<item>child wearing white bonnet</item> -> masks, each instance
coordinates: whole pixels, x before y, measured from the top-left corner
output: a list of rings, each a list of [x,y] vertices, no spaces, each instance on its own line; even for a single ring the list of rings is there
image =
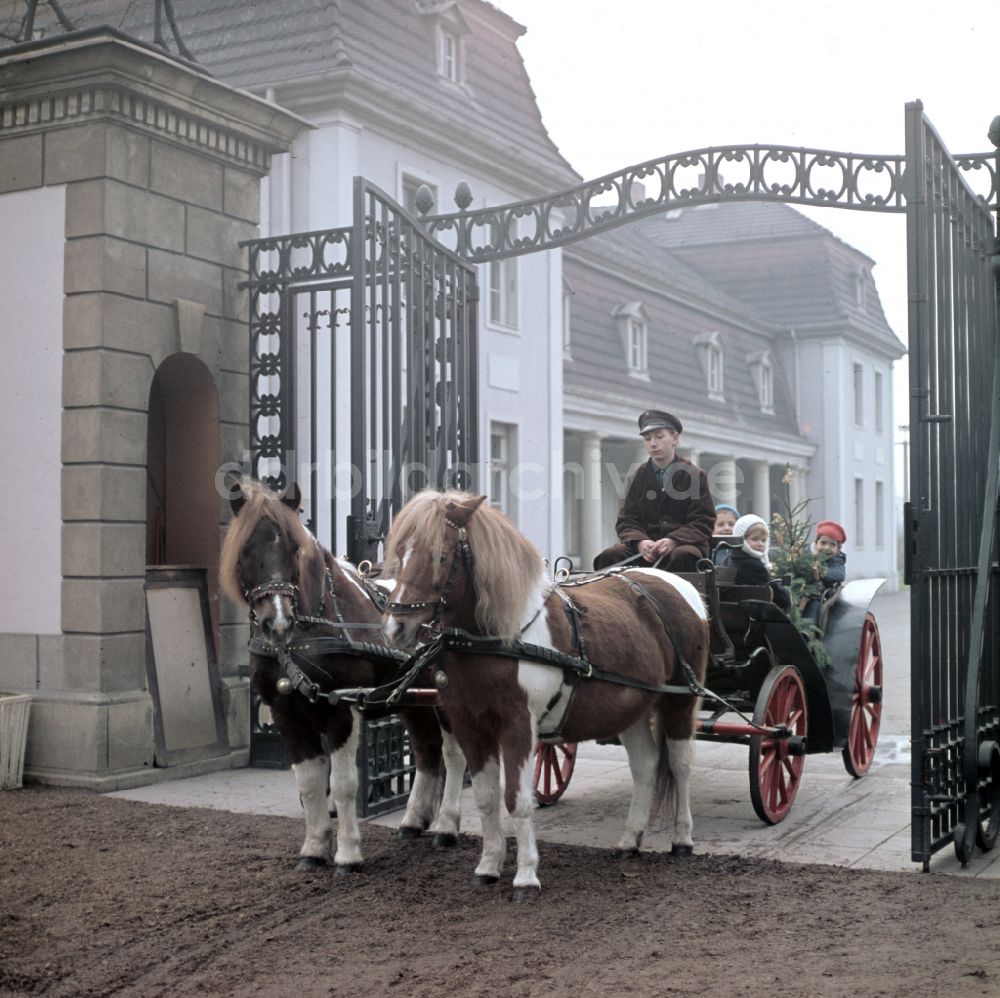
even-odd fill
[[[779,581],[771,577],[771,565],[768,557],[769,537],[769,529],[765,519],[755,514],[745,514],[738,519],[733,527],[733,537],[743,537],[742,547],[733,551],[729,564],[736,569],[735,585],[769,586],[772,591],[772,597],[775,604],[784,609],[788,609],[791,604],[790,596]]]

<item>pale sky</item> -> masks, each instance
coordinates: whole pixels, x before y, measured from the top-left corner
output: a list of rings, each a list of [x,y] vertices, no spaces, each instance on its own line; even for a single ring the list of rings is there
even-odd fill
[[[572,166],[588,180],[641,161],[704,146],[767,143],[876,154],[903,154],[905,102],[922,99],[926,113],[952,154],[991,151],[986,135],[992,118],[1000,113],[1000,2],[996,0],[840,0],[710,0],[706,3],[678,3],[671,0],[492,0],[496,5],[528,29],[518,42],[550,136]],[[905,223],[900,216],[828,208],[804,210],[809,216],[876,261],[874,275],[889,324],[906,343]],[[897,422],[907,423],[905,360],[895,380]]]

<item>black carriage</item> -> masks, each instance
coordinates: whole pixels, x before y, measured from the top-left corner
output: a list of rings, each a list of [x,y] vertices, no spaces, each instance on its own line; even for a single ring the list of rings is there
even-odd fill
[[[799,787],[806,755],[840,750],[848,773],[856,779],[866,775],[874,755],[881,719],[883,668],[878,627],[869,607],[884,579],[854,580],[827,594],[819,617],[827,661],[820,661],[789,616],[772,602],[769,587],[733,585],[733,570],[705,562],[702,571],[682,575],[705,597],[711,628],[711,658],[705,686],[714,696],[704,698],[696,736],[701,740],[748,745],[751,798],[756,814],[770,825],[786,818]],[[535,794],[542,806],[557,802],[568,785],[575,765],[576,745],[538,743],[535,760]]]

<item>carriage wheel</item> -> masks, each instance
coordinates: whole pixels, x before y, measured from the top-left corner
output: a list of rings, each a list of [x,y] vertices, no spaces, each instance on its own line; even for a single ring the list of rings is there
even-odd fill
[[[751,735],[749,764],[751,797],[756,814],[767,824],[776,824],[786,817],[796,795],[804,764],[804,748],[807,731],[807,707],[805,690],[799,671],[792,666],[778,666],[769,672],[758,694],[753,717],[754,723],[770,727],[783,725],[790,729],[793,739],[765,734]]]
[[[575,764],[577,749],[576,743],[558,744],[550,744],[539,741],[535,748],[534,793],[539,806],[547,806],[555,803],[563,794],[569,783]]]
[[[1000,745],[994,741],[985,741],[979,745],[978,764],[980,784],[980,820],[977,824],[976,843],[984,851],[990,851],[995,846],[1000,828]]]
[[[867,613],[862,628],[860,646],[857,660],[848,738],[842,752],[845,768],[856,779],[866,774],[873,760],[880,726],[882,705],[883,666],[879,633],[876,622],[871,613]]]

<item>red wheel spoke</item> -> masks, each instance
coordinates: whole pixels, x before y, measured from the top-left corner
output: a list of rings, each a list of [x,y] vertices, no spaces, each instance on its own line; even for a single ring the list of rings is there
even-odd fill
[[[882,706],[880,696],[874,703],[869,699],[870,691],[875,688],[881,693],[883,670],[880,641],[877,626],[871,614],[867,614],[863,624],[855,673],[855,684],[852,697],[848,735],[843,753],[845,766],[856,779],[867,772],[873,759],[880,725]]]

